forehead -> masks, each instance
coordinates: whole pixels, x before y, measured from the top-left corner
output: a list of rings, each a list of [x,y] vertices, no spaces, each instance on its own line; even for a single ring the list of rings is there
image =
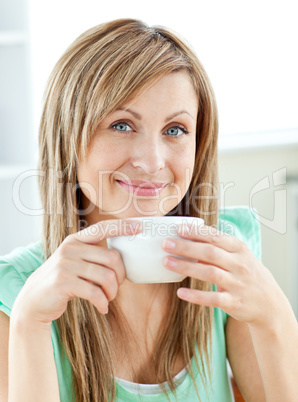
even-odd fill
[[[177,108],[181,108],[188,107],[194,110],[197,109],[199,102],[197,93],[189,73],[185,71],[179,71],[177,72],[172,72],[161,78],[147,89],[143,90],[136,94],[128,100],[117,107],[115,110],[124,110],[134,105],[141,107],[150,104],[148,103],[155,104],[157,108],[161,105]]]

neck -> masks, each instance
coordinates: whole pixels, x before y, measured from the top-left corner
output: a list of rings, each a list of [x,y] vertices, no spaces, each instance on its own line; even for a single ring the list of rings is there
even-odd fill
[[[145,317],[154,315],[157,319],[169,308],[171,297],[172,284],[165,283],[141,284],[133,283],[126,279],[125,280],[118,289],[117,299],[117,303],[125,315],[126,317],[141,316]]]

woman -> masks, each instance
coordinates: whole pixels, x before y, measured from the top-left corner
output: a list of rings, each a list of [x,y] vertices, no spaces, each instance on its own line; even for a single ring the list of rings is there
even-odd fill
[[[297,323],[288,301],[268,270],[240,238],[211,230],[218,224],[218,205],[212,191],[217,185],[217,109],[210,82],[195,54],[176,34],[163,27],[149,27],[139,20],[121,19],[102,24],[85,32],[68,48],[55,67],[48,82],[40,130],[40,192],[45,211],[42,241],[1,258],[1,311],[1,353],[8,360],[8,316],[10,314],[9,365],[3,364],[0,385],[2,400],[7,395],[9,382],[9,400],[78,401],[139,400],[139,394],[144,400],[227,401],[232,399],[226,367],[227,356],[237,383],[246,400],[294,400],[296,392],[298,342]],[[129,217],[183,215],[202,217],[210,231],[204,235],[184,232],[174,244],[163,244],[164,250],[180,256],[193,258],[199,262],[192,263],[166,257],[164,263],[167,268],[188,275],[181,284],[134,284],[125,279],[125,269],[120,253],[107,248],[106,237],[141,233],[142,227],[129,227]],[[256,234],[258,228],[245,211],[240,219],[249,223]],[[142,189],[151,187],[152,195]],[[243,238],[251,241],[248,232]],[[153,384],[162,384],[159,391]]]

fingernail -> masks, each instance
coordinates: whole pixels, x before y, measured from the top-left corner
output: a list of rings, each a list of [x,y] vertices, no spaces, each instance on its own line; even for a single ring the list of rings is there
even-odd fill
[[[166,259],[166,263],[169,267],[173,267],[173,268],[177,266],[177,261],[170,258],[168,258]]]
[[[185,298],[188,296],[188,290],[181,288],[180,287],[177,291],[177,295],[180,297]]]
[[[176,245],[175,242],[174,242],[170,240],[164,240],[163,242],[163,246],[168,249],[174,249]]]

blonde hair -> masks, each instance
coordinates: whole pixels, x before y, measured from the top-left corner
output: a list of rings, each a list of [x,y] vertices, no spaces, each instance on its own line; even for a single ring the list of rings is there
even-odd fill
[[[77,182],[76,170],[79,162],[85,158],[92,139],[92,135],[100,122],[120,105],[140,95],[167,74],[182,70],[189,72],[199,101],[196,144],[196,154],[194,172],[189,189],[184,198],[170,214],[202,217],[207,225],[216,226],[218,209],[217,199],[213,195],[213,187],[218,187],[217,156],[217,139],[218,127],[216,103],[211,85],[204,69],[191,47],[174,32],[162,26],[149,27],[138,19],[118,19],[93,27],[78,37],[63,54],[53,69],[46,88],[39,134],[39,167],[44,173],[43,177],[39,176],[39,185],[42,204],[47,212],[43,218],[43,231],[42,242],[46,260],[50,257],[68,235],[81,229],[80,204],[80,189]],[[87,300],[75,298],[68,303],[66,311],[57,321],[61,342],[71,365],[75,400],[79,402],[96,401],[106,401],[115,397],[115,388],[112,341],[112,334],[107,317],[103,315]],[[204,290],[212,290],[212,284],[187,277],[182,283],[174,284],[171,311],[163,333],[158,340],[153,361],[157,381],[161,383],[165,378],[175,394],[175,389],[173,369],[176,357],[181,350],[185,364],[189,363],[193,355],[204,386],[208,382],[203,358],[206,358],[209,380],[211,371],[208,349],[211,345],[213,309],[181,301],[176,295],[176,290],[181,286]],[[125,335],[129,330],[117,307],[117,297],[110,305],[110,314],[116,317]],[[195,351],[196,343],[202,366],[200,370]],[[59,180],[50,180],[52,172],[58,172]],[[190,364],[189,371],[197,391],[192,369]]]

